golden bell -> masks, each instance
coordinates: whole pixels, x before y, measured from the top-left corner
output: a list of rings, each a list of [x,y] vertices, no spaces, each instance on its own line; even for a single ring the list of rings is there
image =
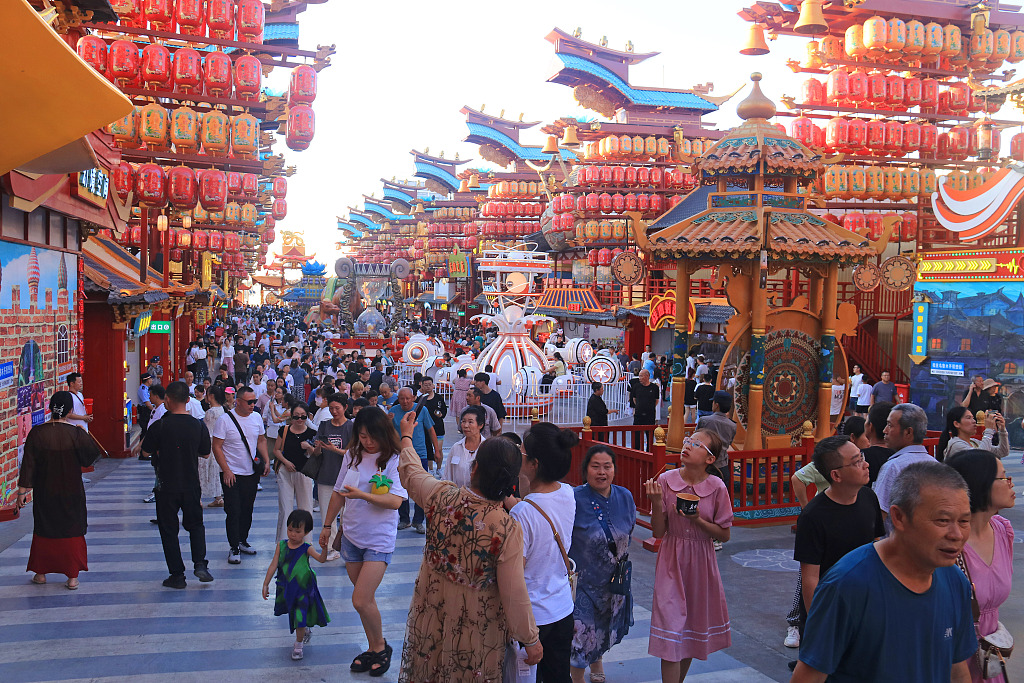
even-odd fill
[[[577,128],[574,126],[569,126],[564,132],[562,140],[562,146],[574,148],[580,145],[577,135]]]
[[[473,189],[477,189],[480,187],[478,174],[471,174],[468,184],[468,188]]]
[[[458,192],[463,193],[469,192],[468,180],[462,179],[460,185]]]
[[[752,24],[750,28],[746,45],[738,52],[741,54],[754,56],[768,54],[770,51],[766,42],[764,32],[764,28],[758,24]]]
[[[545,154],[554,154],[558,152],[558,141],[557,137],[553,135],[549,135],[546,143],[541,152]]]
[[[816,35],[824,33],[828,31],[828,26],[824,18],[822,8],[825,0],[804,0],[801,4],[799,18],[797,23],[793,29],[795,33],[805,35]]]

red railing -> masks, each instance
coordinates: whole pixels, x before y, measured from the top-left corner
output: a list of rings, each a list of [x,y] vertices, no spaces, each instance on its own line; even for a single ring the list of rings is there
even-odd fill
[[[790,481],[795,472],[810,460],[814,445],[813,438],[804,439],[802,447],[748,451],[734,451],[729,454],[729,465],[732,471],[732,483],[734,526],[747,526],[792,523],[799,514],[800,509]]]
[[[891,371],[893,383],[907,384],[909,380],[907,376],[888,352],[881,348],[874,335],[863,327],[859,327],[857,336],[843,338],[843,345],[849,357],[850,366],[856,363],[861,365],[871,379],[877,381],[883,371]]]

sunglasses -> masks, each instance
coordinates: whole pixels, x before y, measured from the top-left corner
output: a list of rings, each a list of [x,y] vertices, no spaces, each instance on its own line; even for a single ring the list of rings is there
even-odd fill
[[[255,399],[249,399],[251,400],[246,400],[245,402],[250,405],[255,405],[258,401]]]
[[[300,420],[308,418],[307,417],[307,415],[303,414],[301,415],[292,415],[293,419],[300,419]]]

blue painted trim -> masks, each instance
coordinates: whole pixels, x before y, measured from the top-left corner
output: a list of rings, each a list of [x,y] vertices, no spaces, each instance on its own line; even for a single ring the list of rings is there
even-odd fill
[[[652,106],[666,106],[698,110],[704,112],[718,111],[718,106],[696,95],[689,93],[656,91],[632,87],[618,76],[606,68],[584,58],[574,55],[558,54],[559,58],[568,69],[584,72],[608,82],[623,94],[631,103]]]

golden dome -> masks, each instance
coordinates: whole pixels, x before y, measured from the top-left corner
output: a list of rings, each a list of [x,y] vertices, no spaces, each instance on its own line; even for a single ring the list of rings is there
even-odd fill
[[[740,118],[745,120],[754,119],[768,119],[772,117],[776,114],[776,108],[773,102],[766,97],[760,89],[759,82],[763,76],[759,73],[755,72],[749,77],[753,83],[752,91],[737,107],[737,114]]]

